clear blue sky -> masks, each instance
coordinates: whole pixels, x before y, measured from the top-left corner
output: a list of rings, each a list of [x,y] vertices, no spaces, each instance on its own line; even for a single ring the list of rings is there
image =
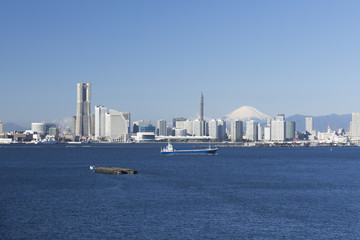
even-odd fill
[[[245,1],[153,1],[36,1],[5,0],[0,2],[0,78],[1,84],[0,103],[0,121],[22,123],[58,120],[74,115],[76,111],[76,82],[92,82],[92,107],[99,104],[121,111],[131,111],[132,120],[167,119],[178,116],[193,117],[198,113],[200,93],[205,93],[205,116],[217,119],[244,105],[250,105],[271,116],[282,112],[289,116],[295,114],[322,115],[332,113],[348,113],[360,111],[360,1],[303,0],[295,1],[281,0]]]

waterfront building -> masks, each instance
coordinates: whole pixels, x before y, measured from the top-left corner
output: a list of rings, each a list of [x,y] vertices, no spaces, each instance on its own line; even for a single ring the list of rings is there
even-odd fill
[[[209,137],[213,138],[214,139],[219,139],[219,132],[218,125],[218,121],[214,119],[213,119],[209,121]]]
[[[161,136],[167,136],[167,129],[166,120],[159,120],[157,121],[158,135]]]
[[[91,136],[93,132],[92,131],[92,127],[93,125],[91,119],[92,121],[91,108],[91,84],[89,83],[78,83],[77,86],[77,110],[75,118],[75,125],[73,126],[73,130],[76,136]]]
[[[105,116],[107,112],[107,108],[103,106],[99,105],[100,106],[95,106],[95,113],[94,126],[95,138],[98,138],[105,137]]]
[[[129,134],[129,127],[130,113],[126,112],[121,112],[111,109],[110,108],[109,113],[105,113],[105,135],[109,141],[117,141],[124,142],[128,140]]]
[[[306,117],[305,120],[305,130],[310,133],[312,133],[313,129],[314,131],[313,126],[313,117]]]
[[[187,132],[187,136],[188,135],[192,136],[194,134],[193,131],[194,127],[193,122],[194,121],[186,120],[185,124],[185,128]]]
[[[246,122],[246,136],[247,140],[253,141],[257,141],[258,139],[258,131],[257,126],[258,128],[258,122],[254,121],[255,120],[251,120]]]
[[[53,132],[50,132],[50,129],[57,129],[56,124],[54,123],[31,123],[31,129],[32,133],[36,133],[40,135],[43,139],[46,135],[50,135],[54,136],[57,134],[53,134],[54,132],[54,130],[51,131]],[[55,130],[55,132],[57,131],[59,130]]]
[[[186,129],[175,129],[175,136],[180,137],[185,137],[187,134]]]
[[[286,128],[286,132],[285,136],[286,140],[293,140],[295,137],[296,127],[296,123],[293,121],[286,121],[286,125],[285,130]]]
[[[259,141],[263,140],[263,133],[262,128],[260,123],[259,122],[257,127],[258,133],[258,139]]]
[[[271,141],[271,125],[267,125],[265,126],[264,127],[264,141]]]
[[[360,113],[358,112],[356,113],[352,113],[351,131],[351,138],[354,139],[359,139],[360,141]]]
[[[202,129],[200,120],[196,119],[197,120],[193,121],[193,132],[194,136],[202,136],[201,133],[201,129]]]
[[[186,118],[182,117],[176,117],[178,118],[173,118],[173,128],[176,128],[176,122],[181,121],[186,121]]]
[[[285,115],[283,114],[278,114],[278,115],[275,120],[274,118],[271,122],[271,140],[276,141],[284,141],[285,139]]]
[[[143,126],[149,125],[147,124],[149,123],[143,120],[140,120],[138,121],[133,122],[133,133],[135,133],[140,132],[140,128]]]
[[[235,142],[235,141],[239,141],[242,140],[243,130],[243,122],[239,120],[236,120],[231,122],[231,140]]]
[[[226,138],[226,122],[222,120],[218,119],[220,120],[217,120],[218,128],[218,136],[219,140],[225,140]]]

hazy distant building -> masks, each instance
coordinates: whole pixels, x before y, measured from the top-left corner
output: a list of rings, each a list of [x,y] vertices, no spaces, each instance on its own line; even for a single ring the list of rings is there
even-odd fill
[[[351,131],[351,138],[355,138],[360,139],[360,114],[359,112],[357,113],[352,113]]]
[[[227,136],[226,135],[226,122],[222,120],[217,120],[218,126],[218,138],[221,140],[225,140]]]
[[[3,134],[3,124],[1,120],[0,123],[0,134]]]
[[[258,135],[258,139],[259,141],[263,140],[263,133],[262,128],[260,123],[259,122],[257,127]]]
[[[313,125],[313,117],[306,117],[305,120],[305,130],[310,133],[314,130]]]
[[[161,136],[167,136],[167,129],[166,120],[159,120],[157,121],[158,135]]]
[[[176,122],[181,121],[186,121],[186,118],[182,117],[176,117],[178,118],[173,118],[173,128],[176,128]]]
[[[73,127],[73,132],[78,136],[91,136],[92,134],[92,125],[93,127],[91,120],[92,120],[91,109],[91,84],[89,83],[78,83],[77,86],[77,110],[75,118],[75,124]]]
[[[214,119],[213,119],[209,121],[209,137],[216,139],[219,139],[218,123],[218,121]]]
[[[236,120],[231,122],[231,140],[235,142],[235,141],[239,141],[242,140],[243,130],[243,122],[239,120]]]
[[[50,135],[54,136],[58,135],[56,133],[58,131],[55,123],[31,123],[31,130],[33,133],[37,133],[38,134],[42,136],[40,137],[45,137],[46,135]],[[49,130],[52,129],[51,131]],[[55,129],[57,130],[54,130]],[[54,133],[55,132],[55,135]]]
[[[271,141],[271,125],[267,125],[265,126],[264,127],[264,141]]]
[[[105,134],[105,116],[107,112],[107,108],[103,106],[95,106],[95,118],[94,122],[95,128],[94,130],[95,134],[95,138],[103,137],[107,136]]]
[[[129,133],[130,115],[130,113],[126,112],[121,112],[114,110],[110,109],[109,111],[110,112],[105,114],[105,135],[108,139],[110,141],[118,141],[123,142],[127,141]]]
[[[193,132],[194,136],[202,136],[201,133],[201,129],[202,129],[200,120],[196,119],[197,120],[193,121]]]
[[[246,122],[246,138],[251,141],[257,141],[258,139],[258,132],[257,128],[258,126],[258,122],[254,121],[255,120],[251,120]]]
[[[285,136],[286,140],[293,140],[295,137],[296,127],[296,123],[293,121],[286,121],[286,132]]]
[[[285,127],[286,129],[285,122],[285,115],[283,114],[278,114],[278,115],[275,120],[274,118],[271,122],[271,140],[276,141],[284,141],[285,139]]]

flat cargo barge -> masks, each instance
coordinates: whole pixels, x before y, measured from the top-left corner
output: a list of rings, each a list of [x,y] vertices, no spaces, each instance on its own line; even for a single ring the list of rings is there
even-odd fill
[[[134,169],[130,169],[114,167],[97,167],[93,169],[95,173],[113,174],[114,175],[131,174],[137,174],[137,171]]]

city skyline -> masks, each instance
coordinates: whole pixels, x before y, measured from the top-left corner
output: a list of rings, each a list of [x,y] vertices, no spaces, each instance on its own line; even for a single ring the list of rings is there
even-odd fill
[[[199,93],[204,92],[206,99],[205,118],[219,118],[242,106],[253,106],[272,117],[282,112],[287,116],[298,114],[318,116],[334,113],[341,114],[359,112],[356,88],[360,87],[357,69],[360,54],[358,26],[360,21],[357,11],[360,3],[356,1],[327,1],[305,2],[269,1],[249,2],[229,1],[225,3],[207,1],[189,2],[88,2],[83,1],[71,2],[9,2],[1,3],[0,41],[2,48],[0,79],[2,88],[0,114],[3,123],[14,122],[23,125],[41,121],[52,122],[70,118],[75,112],[76,92],[72,87],[79,82],[90,82],[96,91],[92,92],[92,112],[95,105],[103,105],[109,108],[132,113],[132,120],[159,120],[182,116],[195,118],[199,114],[198,101]]]

